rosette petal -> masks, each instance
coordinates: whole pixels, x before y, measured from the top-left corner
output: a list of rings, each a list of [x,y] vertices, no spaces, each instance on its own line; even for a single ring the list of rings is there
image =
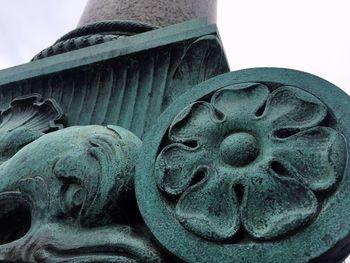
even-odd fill
[[[259,114],[259,110],[264,106],[269,95],[269,91],[268,87],[262,84],[258,83],[244,83],[234,85],[218,90],[213,96],[211,100],[211,104],[216,108],[225,114],[229,118],[234,116],[244,118],[254,118]]]
[[[326,127],[315,127],[287,138],[276,145],[275,155],[278,156],[288,162],[296,171],[297,179],[309,188],[315,191],[319,191],[328,189],[335,185],[343,175],[346,164],[347,157],[346,142],[344,136],[334,129]]]
[[[324,120],[327,115],[327,108],[323,103],[314,96],[300,89],[288,86],[283,86],[272,92],[267,102],[265,111],[261,119],[267,123],[269,129],[272,129],[272,133],[279,138],[287,137],[300,131],[320,124]]]
[[[275,174],[272,170],[260,168],[260,170],[253,171],[257,174],[247,180],[241,208],[241,219],[246,230],[254,237],[258,239],[272,239],[288,233],[305,224],[317,211],[317,200],[313,192],[305,187],[295,179],[287,177],[282,177]]]
[[[190,184],[195,178],[201,162],[206,156],[205,152],[198,147],[194,148],[189,147],[179,143],[176,143],[169,145],[162,150],[157,159],[155,165],[155,176],[158,187],[162,190],[170,194],[175,195],[181,194]]]
[[[203,172],[205,173],[205,179],[185,191],[178,202],[176,209],[176,215],[180,223],[188,230],[202,237],[212,240],[221,241],[226,240],[234,236],[240,227],[239,211],[237,198],[232,188],[232,179],[230,180],[226,177],[219,177],[214,169],[207,168],[203,168]]]
[[[223,122],[225,118],[225,116],[210,104],[206,102],[200,101],[194,103],[187,107],[181,112],[177,115],[170,127],[169,132],[169,137],[172,141],[179,142],[183,142],[196,141],[200,140],[204,142],[212,136],[218,128],[217,125]]]

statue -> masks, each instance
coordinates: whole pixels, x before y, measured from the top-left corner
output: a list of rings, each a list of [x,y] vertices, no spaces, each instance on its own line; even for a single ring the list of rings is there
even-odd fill
[[[0,248],[0,259],[25,262],[40,262],[66,260],[73,262],[85,262],[89,260],[108,262],[136,260],[144,262],[160,262],[162,257],[147,237],[138,233],[145,230],[135,225],[136,216],[134,212],[136,204],[133,196],[134,164],[142,142],[129,131],[117,126],[82,126],[80,127],[71,127],[44,135],[20,150],[12,157],[0,166],[0,195],[1,205],[0,220],[7,225],[1,227]]]
[[[331,83],[310,74],[288,69],[260,68],[230,72],[216,27],[203,18],[168,26],[204,14],[215,22],[216,1],[158,1],[90,0],[79,27],[58,39],[56,43],[37,54],[30,63],[0,72],[0,262],[76,262],[159,262],[322,263],[343,261],[350,252],[350,177],[349,173],[350,109],[349,97]]]

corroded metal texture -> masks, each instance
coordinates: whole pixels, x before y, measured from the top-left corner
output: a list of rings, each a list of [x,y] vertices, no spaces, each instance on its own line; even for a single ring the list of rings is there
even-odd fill
[[[349,217],[343,205],[350,189],[345,186],[349,180],[348,158],[349,118],[349,97],[330,83],[309,74],[286,69],[260,68],[237,71],[217,76],[190,89],[171,104],[144,136],[140,158],[136,166],[135,181],[137,201],[144,220],[158,241],[171,252],[186,262],[201,262],[280,263],[291,262],[318,263],[341,262],[349,253],[349,224],[344,223]]]
[[[216,27],[202,18],[159,29],[144,22],[132,21],[102,21],[80,27],[62,37],[53,45],[36,56],[33,62],[0,72],[0,262],[57,263],[65,262],[134,263],[138,262],[255,263],[340,263],[350,254],[350,171],[349,167],[350,115],[349,97],[334,85],[313,75],[288,69],[258,68],[226,73],[229,69]]]
[[[160,0],[155,1],[151,0],[89,0],[78,25],[80,26],[98,21],[109,20],[135,20],[149,23],[160,26],[165,26],[182,22],[188,20],[200,17],[207,17],[210,22],[216,22],[216,12],[217,0],[182,0],[178,1]]]

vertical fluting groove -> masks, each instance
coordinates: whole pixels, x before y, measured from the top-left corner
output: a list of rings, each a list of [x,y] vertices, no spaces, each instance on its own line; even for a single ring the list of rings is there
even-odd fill
[[[144,126],[146,121],[147,115],[149,108],[149,102],[153,84],[154,72],[154,66],[155,68],[154,59],[154,54],[153,52],[147,56],[143,61],[142,66],[140,66],[140,77],[139,86],[137,90],[137,94],[135,106],[134,111],[132,118],[132,122],[131,129],[136,135],[141,136],[144,131]]]
[[[181,64],[182,60],[185,55],[186,49],[186,45],[183,43],[174,47],[171,47],[171,55],[169,63],[169,68],[168,72],[166,76],[166,80],[165,89],[161,98],[162,100],[159,112],[161,112],[171,103],[172,99],[172,94],[174,93],[174,89],[176,89],[176,80],[174,80],[174,76],[178,68]],[[191,74],[192,76],[192,71]]]
[[[5,104],[6,106],[5,101],[6,99],[3,95],[3,90],[10,87],[4,86],[2,86],[4,87],[1,87],[0,92],[0,111],[4,110],[5,108]]]
[[[44,88],[41,94],[43,97],[50,98],[52,97],[52,85],[54,84],[52,84],[54,77],[55,76],[50,76],[52,77],[45,78],[45,82],[47,83],[46,87]],[[35,85],[32,85],[32,88],[35,89]]]
[[[65,76],[67,77],[64,81],[62,85],[62,99],[59,103],[58,101],[59,104],[62,108],[65,114],[66,113],[69,111],[73,100],[75,83],[74,79],[73,79],[71,74],[70,73]]]
[[[80,123],[84,125],[91,124],[91,120],[94,109],[96,105],[97,95],[99,91],[100,88],[101,90],[101,80],[100,82],[102,71],[102,67],[98,66],[98,68],[94,67],[93,71],[91,75],[89,75],[89,81],[87,82],[85,87],[87,91],[86,93],[86,97],[83,104],[83,109],[84,109],[80,114],[80,118],[79,116]]]
[[[8,90],[8,95],[9,93],[8,97],[11,98],[11,102],[14,98],[14,96],[13,92],[14,88],[8,88],[10,89],[6,89]]]
[[[86,93],[86,83],[88,82],[88,78],[87,77],[88,73],[89,72],[85,71],[75,76],[76,82],[77,82],[74,96],[74,102],[72,103],[73,107],[71,108],[70,109],[70,119],[68,120],[69,124],[70,125],[74,125],[81,124],[80,121],[78,122],[80,114],[82,110],[83,103],[85,99]]]
[[[31,93],[31,89],[32,83],[28,82],[25,82],[23,86],[22,93],[22,95],[26,95]]]
[[[2,92],[1,92],[3,96],[4,100],[3,108],[0,110],[4,110],[4,109],[9,107],[10,103],[11,102],[13,98],[12,99],[12,94],[11,90],[15,88],[16,87],[10,86],[5,86],[2,90]]]
[[[18,86],[19,94],[19,96],[23,96],[23,85],[21,82]],[[1,96],[0,98],[1,100]]]
[[[91,121],[92,123],[99,124],[103,124],[105,120],[107,111],[108,109],[108,104],[110,100],[113,87],[113,80],[114,76],[113,72],[110,67],[111,66],[106,66],[101,74],[101,80],[100,82],[101,84],[99,88],[97,98],[92,116]]]
[[[169,75],[172,56],[172,50],[166,50],[164,51],[158,51],[156,57],[154,77],[153,85],[151,93],[151,97],[150,106],[146,120],[145,129],[151,126],[154,121],[159,115],[161,111],[161,108],[166,88],[168,75]]]
[[[119,64],[114,68],[113,69],[113,73],[115,76],[115,78],[113,78],[114,83],[112,84],[113,86],[111,98],[108,105],[108,108],[105,122],[108,123],[117,124],[119,119],[122,104],[124,97],[126,86],[127,73],[127,69],[126,67],[127,63],[123,61],[123,62]],[[120,73],[120,75],[117,74]]]
[[[16,98],[17,97],[22,96],[21,91],[21,84],[16,85],[18,86],[12,87],[10,88],[14,91],[13,92],[12,98]]]
[[[198,83],[198,64],[197,60],[201,58],[197,53],[193,53],[191,48],[191,44],[193,40],[186,42],[172,48],[172,57],[175,59],[170,62],[171,66],[171,70],[167,77],[167,81],[165,93],[161,109],[161,112],[165,110],[177,97],[187,91],[187,89]],[[194,59],[188,59],[189,57]]]
[[[67,87],[65,89],[66,92],[63,93],[68,96],[68,103],[66,105],[66,109],[65,107],[64,112],[68,112],[71,109],[74,98],[76,83],[76,82],[71,75],[68,79],[69,79],[69,84],[71,85],[67,85]],[[70,90],[70,93],[67,92],[68,86]]]
[[[123,127],[127,129],[130,129],[134,108],[137,93],[137,89],[139,84],[139,80],[140,72],[139,65],[137,61],[135,63],[134,58],[130,58],[128,66],[127,80],[124,99],[123,100],[118,125]]]
[[[64,79],[61,74],[58,74],[53,77],[54,80],[52,88],[52,98],[54,98],[60,105],[61,103],[63,90],[64,88]]]
[[[6,86],[2,86],[0,90],[0,111],[5,110],[3,109],[7,108],[7,102],[6,102],[8,98],[5,97],[4,94],[3,95],[5,89],[11,88],[15,88],[14,86],[10,85],[4,85]]]

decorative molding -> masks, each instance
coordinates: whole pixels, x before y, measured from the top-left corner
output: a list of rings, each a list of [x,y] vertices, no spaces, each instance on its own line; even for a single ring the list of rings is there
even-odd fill
[[[45,99],[39,94],[30,94],[14,98],[10,103],[10,107],[5,110],[1,112],[0,132],[10,132],[16,129],[36,130],[45,133],[51,131],[57,130],[63,128],[63,124],[60,122],[63,116],[63,112],[57,102],[53,99]]]
[[[3,162],[7,160],[11,157],[23,147],[28,144],[37,139],[46,133],[64,128],[62,121],[63,117],[63,111],[54,99],[43,99],[40,94],[31,94],[14,98],[7,109],[1,112],[0,135],[0,162]]]
[[[0,86],[0,105],[7,105],[14,97],[32,93],[38,93],[57,101],[64,111],[67,126],[95,124],[102,125],[112,124],[121,126],[131,131],[141,138],[145,132],[162,112],[179,96],[189,88],[205,80],[228,71],[228,67],[220,40],[214,33],[193,39],[149,50],[145,47],[144,51],[133,54],[117,57],[112,60],[106,61],[51,75],[9,85]]]
[[[159,27],[151,25],[144,23],[132,21],[120,21],[116,20],[114,21],[101,21],[86,25],[78,28],[68,33],[55,42],[53,45],[45,49],[35,56],[32,60],[33,61],[56,55],[99,44],[100,44],[119,39],[119,38],[124,37],[131,36],[137,34],[142,33],[156,29],[160,28]]]
[[[65,71],[73,71],[78,68],[82,69],[85,66],[89,66],[107,61],[116,60],[121,57],[152,50],[167,46],[175,46],[178,44],[197,39],[203,36],[210,35],[217,35],[217,27],[214,25],[208,25],[207,19],[199,19],[190,21],[145,33],[141,34],[137,34],[126,38],[120,38],[112,43],[101,43],[97,48],[93,46],[61,54],[53,57],[49,57],[41,60],[28,63],[0,71],[0,87],[2,88],[12,84],[18,85],[29,82],[32,82],[35,78],[42,79],[47,76],[53,77]],[[226,60],[226,66],[228,65]]]

